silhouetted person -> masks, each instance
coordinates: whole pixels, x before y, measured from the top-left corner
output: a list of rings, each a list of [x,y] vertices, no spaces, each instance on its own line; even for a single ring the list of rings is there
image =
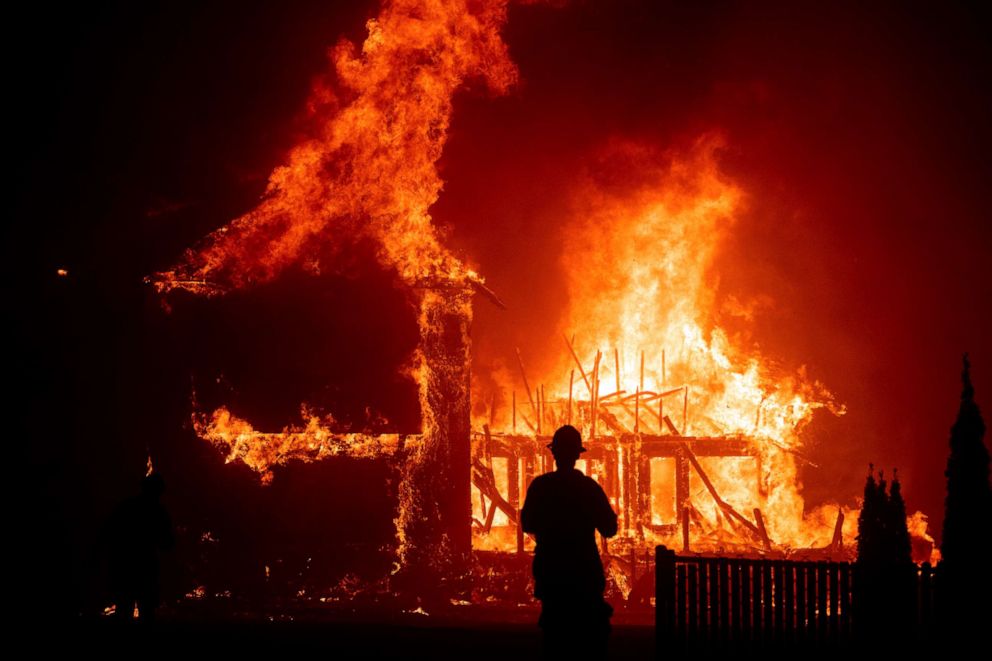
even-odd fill
[[[556,471],[536,477],[528,489],[521,515],[523,530],[536,536],[536,546],[533,564],[535,595],[543,604],[539,624],[544,633],[546,655],[553,658],[573,653],[580,658],[605,657],[612,609],[604,600],[605,578],[595,538],[596,529],[606,538],[617,533],[617,517],[600,485],[573,467],[583,451],[580,432],[568,424],[557,430],[549,447],[555,459]]]
[[[164,479],[157,473],[152,473],[141,480],[141,493],[122,502],[111,515],[107,531],[110,590],[116,607],[115,614],[119,620],[127,620],[132,618],[135,605],[137,605],[140,621],[151,622],[159,602],[159,552],[172,547],[173,533],[170,517],[159,500],[165,488]]]

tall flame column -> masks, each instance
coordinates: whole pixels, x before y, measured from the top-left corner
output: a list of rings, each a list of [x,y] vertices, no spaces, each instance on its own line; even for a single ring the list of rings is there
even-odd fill
[[[453,578],[463,574],[471,549],[470,458],[470,330],[472,315],[471,301],[472,291],[460,282],[435,284],[421,291],[419,327],[421,335],[418,372],[422,425],[420,440],[407,456],[400,491],[400,510],[398,522],[400,563],[406,572],[424,580]],[[438,588],[434,585],[420,587]]]

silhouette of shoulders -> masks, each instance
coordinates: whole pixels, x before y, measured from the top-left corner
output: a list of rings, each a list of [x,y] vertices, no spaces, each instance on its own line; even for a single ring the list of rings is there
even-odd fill
[[[531,484],[531,489],[540,489],[545,488],[552,489],[557,488],[564,489],[568,488],[579,489],[588,489],[594,492],[598,491],[602,492],[600,485],[593,479],[587,476],[577,469],[573,468],[568,470],[558,470],[540,475],[534,478]]]
[[[550,528],[560,528],[569,524],[598,529],[604,536],[611,536],[616,533],[616,516],[603,489],[594,479],[573,468],[544,474],[533,479],[527,493],[522,516],[525,531],[540,535]]]

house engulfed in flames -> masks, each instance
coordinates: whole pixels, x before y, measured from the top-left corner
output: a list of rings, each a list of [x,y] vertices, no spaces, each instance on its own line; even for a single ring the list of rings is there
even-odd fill
[[[826,545],[794,549],[788,542],[772,544],[760,503],[768,503],[769,489],[777,490],[779,481],[793,476],[775,476],[763,466],[770,461],[769,441],[741,434],[699,436],[682,433],[688,428],[690,386],[662,387],[659,392],[643,388],[643,375],[635,392],[627,392],[618,381],[609,393],[600,393],[602,352],[597,351],[591,370],[587,371],[565,339],[576,366],[570,378],[573,388],[577,372],[583,397],[549,401],[542,386],[526,399],[529,415],[512,411],[511,429],[498,431],[483,423],[481,431],[473,431],[473,498],[475,541],[479,548],[522,551],[531,547],[518,525],[519,508],[528,485],[535,476],[553,469],[553,460],[546,448],[554,428],[569,423],[584,429],[587,449],[577,467],[595,478],[603,487],[618,514],[621,540],[629,546],[652,546],[659,542],[687,551],[765,554],[775,551],[802,552],[807,556],[844,557],[844,511],[838,507],[833,531]],[[729,486],[737,505],[725,500],[717,484]],[[613,352],[613,376],[620,373],[619,350]],[[516,408],[515,394],[510,407]]]
[[[196,431],[233,461],[244,462],[268,482],[276,465],[344,456],[395,461],[403,474],[396,523],[398,567],[416,567],[442,575],[458,570],[474,550],[522,551],[531,544],[517,527],[519,507],[530,479],[552,467],[546,444],[558,424],[579,426],[589,449],[579,467],[600,481],[621,517],[620,547],[646,548],[656,542],[700,552],[844,554],[853,540],[855,519],[837,506],[805,509],[797,477],[801,448],[799,432],[818,407],[836,410],[827,391],[801,374],[775,378],[760,357],[739,349],[713,321],[717,301],[705,278],[744,194],[716,166],[719,140],[706,136],[683,154],[662,153],[636,144],[612,143],[604,151],[607,171],[613,160],[636,175],[576,182],[575,218],[568,219],[563,263],[569,298],[557,365],[540,374],[528,373],[519,352],[501,387],[479,393],[473,409],[470,334],[473,294],[488,291],[481,277],[444,248],[429,213],[443,186],[436,167],[446,141],[454,94],[469,80],[482,81],[496,94],[512,87],[518,74],[500,34],[507,14],[507,0],[394,0],[385,2],[361,49],[344,41],[333,50],[331,82],[317,84],[309,104],[315,126],[312,137],[296,145],[270,177],[267,192],[257,207],[209,236],[172,269],[148,278],[162,295],[178,288],[209,296],[275,279],[289,264],[310,264],[323,247],[351,238],[374,242],[379,261],[407,284],[419,310],[420,341],[411,374],[418,386],[423,429],[418,435],[337,433],[327,418],[305,408],[302,423],[274,433],[263,432],[225,408],[193,414]]]
[[[561,343],[573,362],[566,397],[549,396],[543,384],[533,388],[518,354],[518,377],[523,387],[486,397],[485,415],[472,419],[470,334],[473,296],[485,286],[467,280],[425,284],[410,291],[418,299],[420,338],[415,369],[423,428],[420,434],[334,433],[329,421],[311,413],[300,425],[277,432],[260,432],[222,406],[211,413],[194,412],[196,432],[223,452],[228,462],[240,461],[258,472],[263,483],[272,480],[274,467],[296,461],[307,462],[347,457],[394,462],[402,476],[396,524],[398,568],[438,576],[463,573],[472,550],[520,553],[534,546],[518,525],[522,497],[534,476],[554,468],[547,446],[556,427],[570,423],[581,429],[588,449],[577,466],[600,482],[619,515],[621,531],[609,550],[626,558],[662,542],[691,552],[763,555],[800,553],[807,557],[844,557],[851,549],[853,519],[838,508],[803,517],[795,479],[797,453],[772,439],[738,433],[697,435],[687,432],[692,413],[690,385],[646,387],[645,354],[637,355],[637,383],[630,393],[623,386],[621,352],[597,353],[584,365],[569,338]],[[667,352],[663,352],[659,374],[667,374]],[[777,505],[783,519],[765,514]],[[790,523],[798,523],[793,537],[787,537]],[[762,412],[759,406],[754,412],[756,425]]]

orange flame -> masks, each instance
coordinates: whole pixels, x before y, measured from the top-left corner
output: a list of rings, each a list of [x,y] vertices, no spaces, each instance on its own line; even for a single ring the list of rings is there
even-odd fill
[[[194,427],[199,437],[210,442],[225,454],[225,462],[240,461],[261,475],[262,482],[268,484],[272,479],[272,468],[295,460],[314,461],[332,456],[371,457],[390,456],[416,438],[395,434],[332,433],[333,420],[320,416],[304,407],[300,413],[306,424],[299,426],[288,426],[282,432],[268,433],[256,431],[249,422],[233,414],[224,406],[209,415],[194,413]]]
[[[439,309],[468,323],[471,313],[467,297],[456,293],[483,280],[442,246],[428,210],[443,187],[436,165],[447,139],[454,94],[470,80],[481,80],[492,93],[503,93],[516,81],[517,71],[498,32],[505,22],[508,0],[387,0],[376,18],[367,22],[368,36],[360,49],[345,40],[331,51],[334,85],[325,80],[315,87],[308,106],[316,125],[310,138],[291,148],[285,163],[271,173],[264,197],[256,208],[211,234],[177,266],[148,279],[161,294],[178,288],[208,296],[270,280],[291,264],[304,264],[319,273],[319,257],[352,240],[371,239],[380,262],[411,285],[442,286],[449,294],[421,293],[421,338],[430,336],[431,325],[441,323]],[[196,433],[222,450],[229,461],[242,461],[270,482],[274,466],[293,460],[311,461],[334,455],[369,457],[394,455],[402,450],[407,477],[424,471],[435,455],[424,444],[447,442],[431,404],[430,392],[438,380],[456,373],[435,374],[425,361],[422,347],[413,358],[410,374],[419,386],[424,429],[416,436],[333,433],[333,420],[302,406],[302,423],[266,434],[223,407],[208,415],[194,411]],[[412,550],[408,532],[422,520],[437,518],[436,506],[404,480],[397,519],[398,566],[405,564]],[[440,565],[449,554],[440,547],[432,552]]]
[[[435,167],[447,139],[454,93],[470,79],[481,79],[495,93],[503,93],[516,81],[516,70],[498,33],[506,18],[507,0],[391,0],[367,26],[369,32],[361,50],[345,40],[332,50],[331,57],[339,94],[333,94],[328,84],[317,85],[308,104],[317,124],[312,137],[290,149],[286,163],[272,171],[263,201],[254,209],[210,235],[175,268],[150,279],[161,292],[179,288],[208,294],[270,280],[291,263],[307,262],[318,271],[317,252],[345,239],[369,237],[377,243],[379,260],[407,280],[479,278],[442,247],[428,210],[437,199],[443,183]]]
[[[561,328],[568,334],[574,334],[582,346],[620,351],[620,386],[630,394],[638,388],[660,392],[673,386],[690,386],[691,416],[682,434],[710,435],[739,433],[774,439],[790,447],[798,447],[797,429],[809,420],[814,409],[832,405],[829,393],[817,384],[808,382],[802,373],[773,376],[759,355],[747,355],[732,344],[727,334],[713,323],[711,315],[717,306],[711,280],[715,256],[743,201],[743,192],[720,172],[715,158],[721,143],[715,136],[701,138],[688,155],[660,157],[641,147],[625,145],[614,146],[610,159],[636,171],[635,182],[614,186],[593,180],[587,182],[576,205],[578,219],[566,236],[564,265],[567,273],[570,305]],[[643,387],[640,383],[639,355],[643,349],[652,359],[645,363]],[[570,366],[566,354],[556,373],[565,373]],[[604,361],[613,384],[613,361]],[[663,348],[666,353],[665,374],[659,357]]]
[[[291,148],[286,163],[272,171],[263,201],[254,209],[210,235],[175,268],[148,278],[161,293],[179,288],[206,296],[272,279],[289,264],[305,262],[318,271],[317,252],[342,241],[366,237],[375,240],[381,262],[409,282],[481,282],[481,278],[449,253],[440,243],[428,209],[437,199],[443,183],[435,167],[447,139],[454,95],[468,80],[481,79],[493,93],[503,93],[516,81],[517,71],[498,32],[506,20],[507,0],[394,0],[385,3],[378,17],[367,22],[368,35],[361,49],[343,40],[330,53],[339,94],[334,95],[327,80],[316,86],[308,105],[317,125],[311,138]],[[271,466],[293,458],[316,457],[340,451],[343,439],[352,439],[360,456],[372,451],[363,435],[333,435],[327,422],[304,408],[303,423],[286,429],[283,434],[264,434],[223,408],[194,420],[198,433],[226,449],[228,460],[242,460],[269,480]],[[420,371],[412,372],[422,387]]]
[[[567,234],[565,259],[570,305],[561,327],[585,350],[618,350],[614,380],[626,392],[682,387],[691,402],[680,433],[701,436],[747,436],[761,445],[760,465],[705,459],[701,463],[724,500],[745,512],[759,506],[767,515],[768,535],[780,545],[809,547],[830,542],[836,506],[804,513],[794,454],[802,449],[800,433],[818,407],[841,413],[827,390],[799,370],[789,373],[774,370],[763,356],[735,343],[712,316],[717,307],[710,279],[720,244],[744,201],[743,191],[720,172],[716,156],[720,141],[707,136],[687,154],[663,156],[632,145],[616,145],[603,172],[622,164],[627,178],[590,177],[575,201],[576,214]],[[390,0],[367,26],[369,34],[361,48],[342,41],[331,53],[334,84],[317,84],[308,105],[314,121],[311,137],[290,149],[285,162],[271,173],[264,197],[257,207],[208,236],[176,266],[149,279],[160,293],[179,288],[206,295],[270,280],[292,263],[320,271],[320,256],[350,240],[372,239],[380,262],[410,283],[481,283],[481,277],[444,248],[429,212],[443,185],[436,167],[447,139],[454,94],[468,81],[480,78],[493,93],[503,93],[516,81],[517,71],[498,32],[505,22],[508,0]],[[433,424],[428,399],[431,377],[418,352],[412,374],[419,386],[426,430],[418,436],[335,434],[332,420],[302,406],[302,423],[275,433],[263,433],[225,408],[193,417],[198,434],[223,449],[229,461],[242,461],[269,481],[273,466],[295,459],[310,461],[333,455],[382,456],[407,448],[415,464]],[[693,506],[719,529],[719,517],[705,489],[695,482],[691,496]],[[541,382],[552,384],[552,399],[570,396],[558,376],[570,370],[569,355],[561,351],[562,360]],[[402,503],[397,532],[403,557],[405,523],[421,515]],[[842,536],[850,548],[856,517],[848,511]],[[641,351],[655,353],[640,379]],[[421,316],[421,331],[433,318]],[[656,360],[663,349],[665,368]],[[754,481],[766,486],[755,494]]]
[[[561,358],[537,380],[553,387],[529,397],[531,414],[556,426],[567,419],[583,427],[586,438],[596,434],[591,410],[607,410],[589,400],[609,401],[616,414],[606,435],[617,437],[618,480],[623,483],[624,457],[638,450],[645,435],[660,437],[685,436],[747,440],[753,456],[699,457],[689,478],[688,505],[694,514],[692,548],[700,552],[740,547],[740,521],[751,533],[743,548],[757,549],[757,536],[766,534],[772,550],[823,549],[850,554],[854,550],[857,510],[832,504],[806,509],[796,466],[803,446],[801,432],[818,408],[843,415],[827,388],[807,377],[804,367],[791,372],[776,368],[756,350],[743,346],[717,324],[714,313],[719,308],[714,286],[720,247],[746,200],[745,192],[719,170],[718,157],[723,141],[717,136],[705,135],[685,153],[661,153],[638,144],[615,142],[581,185],[573,203],[574,216],[566,228],[562,263],[570,302],[559,329],[587,353],[604,357],[578,369],[574,393],[568,376],[577,366],[569,349],[554,352]],[[652,541],[681,547],[680,505],[675,502],[675,459],[658,457],[649,460],[647,495]],[[678,395],[660,403],[668,413],[643,420],[632,404],[619,408],[621,396],[638,398],[637,393]],[[498,524],[510,524],[499,512],[489,533],[475,531],[477,548],[513,548],[513,542]],[[504,498],[508,491],[505,466],[494,457],[488,460]],[[927,538],[925,517],[918,513],[909,518],[916,537]],[[484,511],[482,493],[473,491],[474,511]],[[504,435],[511,431],[505,414],[498,421]],[[623,510],[623,494],[614,505]],[[676,524],[665,533],[662,524]]]
[[[615,143],[581,186],[574,202],[574,220],[567,225],[563,262],[570,301],[560,329],[583,349],[609,357],[595,370],[600,386],[595,386],[593,370],[588,364],[575,393],[587,399],[613,393],[679,393],[676,401],[660,402],[679,423],[662,423],[662,415],[651,430],[627,408],[628,429],[639,429],[642,434],[745,438],[758,448],[754,457],[701,457],[689,481],[689,503],[699,517],[693,526],[710,541],[696,541],[696,551],[727,543],[735,526],[712,493],[749,519],[756,507],[765,515],[751,529],[766,525],[768,536],[778,548],[826,547],[832,542],[838,509],[836,504],[805,513],[798,479],[795,452],[802,448],[800,432],[820,407],[842,415],[826,388],[808,379],[802,369],[790,374],[772,370],[767,360],[736,345],[715,322],[714,266],[721,245],[745,199],[743,191],[719,170],[717,155],[722,145],[718,136],[703,136],[687,153],[661,154],[637,144]],[[674,503],[673,459],[651,459],[649,495],[654,523],[676,523],[681,507]],[[572,399],[566,375],[576,366],[569,351],[559,351],[560,359],[539,381],[554,384],[551,406]],[[855,533],[855,517],[847,509],[842,538],[850,549]],[[595,431],[587,417],[578,416],[588,438]],[[655,540],[680,547],[674,533]],[[478,547],[492,547],[493,541],[476,534]],[[631,440],[621,440],[621,452],[631,452]],[[618,510],[625,505],[618,495]]]

